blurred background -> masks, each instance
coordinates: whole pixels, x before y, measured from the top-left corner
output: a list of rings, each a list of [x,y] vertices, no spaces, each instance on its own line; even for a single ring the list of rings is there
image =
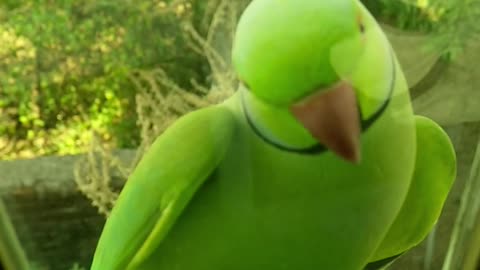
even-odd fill
[[[229,52],[237,19],[249,1],[203,0],[178,1],[142,0],[28,0],[0,0],[0,262],[6,270],[39,269],[88,269],[101,228],[126,178],[149,145],[177,117],[192,110],[220,102],[237,90],[237,81],[231,69]],[[394,47],[410,86],[415,112],[430,117],[442,125],[453,140],[458,157],[458,177],[438,226],[424,243],[394,264],[391,269],[449,269],[469,270],[480,269],[477,265],[480,252],[480,222],[478,214],[480,206],[480,153],[477,148],[480,141],[480,80],[477,66],[480,61],[480,0],[364,0],[363,2],[380,23]]]

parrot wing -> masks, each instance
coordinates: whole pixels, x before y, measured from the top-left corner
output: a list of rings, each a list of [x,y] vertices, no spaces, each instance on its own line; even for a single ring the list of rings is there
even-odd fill
[[[388,258],[394,258],[420,243],[426,237],[433,227],[438,219],[456,175],[456,159],[454,150],[448,135],[434,122],[426,117],[416,116],[417,151],[415,168],[413,178],[405,201],[398,215],[381,244],[377,249],[376,253],[371,257],[371,261],[379,261]]]
[[[156,140],[134,170],[121,193],[113,210],[105,225],[95,253],[91,270],[123,270],[128,269],[140,262],[151,254],[160,243],[195,193],[221,161],[230,144],[235,125],[234,117],[227,108],[219,106],[214,106],[190,113],[182,117],[161,135]]]
[[[387,258],[372,262],[368,263],[363,269],[364,270],[381,270],[388,269],[388,267],[394,263],[396,259],[400,257],[400,256],[404,254],[403,253]]]

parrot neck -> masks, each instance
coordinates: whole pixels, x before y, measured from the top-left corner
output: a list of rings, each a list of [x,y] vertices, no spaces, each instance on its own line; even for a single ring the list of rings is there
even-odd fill
[[[266,142],[274,146],[283,150],[293,152],[308,153],[312,154],[317,153],[324,149],[298,121],[293,116],[287,107],[279,107],[268,104],[259,99],[245,88],[241,86],[240,91],[240,96],[245,117],[249,125],[256,134]]]

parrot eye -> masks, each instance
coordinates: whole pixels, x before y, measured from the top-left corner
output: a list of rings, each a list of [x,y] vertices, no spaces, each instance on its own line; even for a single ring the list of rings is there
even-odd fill
[[[358,13],[357,18],[357,23],[360,31],[363,35],[365,32],[365,26],[363,22],[361,13]]]
[[[359,22],[359,29],[362,34],[365,33],[365,27],[363,23],[361,22]]]

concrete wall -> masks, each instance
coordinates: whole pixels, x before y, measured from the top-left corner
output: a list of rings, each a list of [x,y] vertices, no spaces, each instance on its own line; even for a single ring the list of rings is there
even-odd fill
[[[60,270],[68,270],[77,262],[81,265],[86,267],[90,265],[93,252],[105,220],[104,216],[99,214],[88,199],[78,191],[74,178],[74,166],[82,156],[66,156],[62,157],[46,157],[30,160],[4,161],[0,162],[0,197],[3,201],[6,213],[15,229],[17,238],[20,243],[29,262],[31,269]],[[121,160],[127,161],[133,158],[135,152],[126,150],[117,152]],[[0,222],[0,228],[6,227],[8,221],[3,218]],[[118,178],[116,182],[124,182],[117,176],[113,176]],[[13,263],[19,265],[23,263],[18,261]],[[10,270],[24,270],[22,269],[6,269]]]

